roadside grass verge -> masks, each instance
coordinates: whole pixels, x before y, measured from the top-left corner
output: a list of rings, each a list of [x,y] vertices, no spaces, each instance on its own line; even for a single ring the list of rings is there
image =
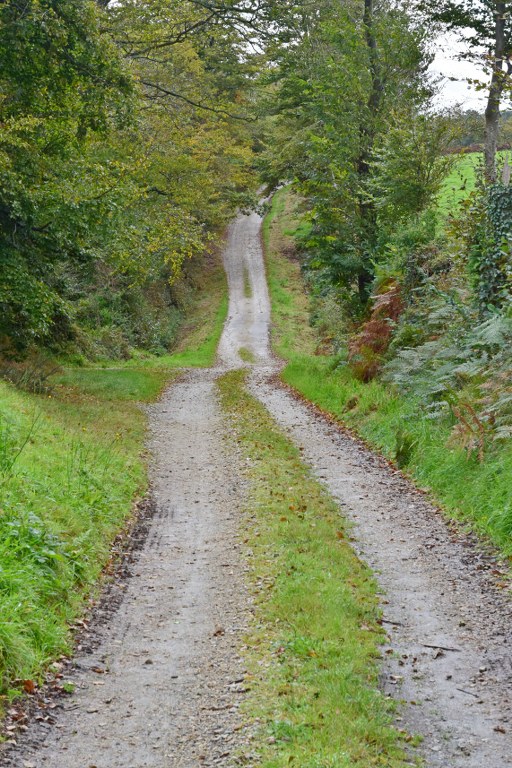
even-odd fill
[[[162,372],[133,372],[125,370],[119,389],[112,371],[98,373],[108,378],[108,384],[102,387],[97,376],[93,387],[58,385],[50,396],[36,396],[18,391],[0,382],[0,616],[0,695],[4,700],[22,688],[25,680],[38,680],[47,664],[59,654],[69,652],[71,639],[69,625],[86,608],[86,600],[109,557],[111,542],[130,516],[134,498],[142,496],[146,488],[145,464],[141,454],[145,432],[145,416],[135,401],[152,399],[170,378]]]
[[[315,355],[316,345],[313,332],[309,325],[309,306],[304,294],[304,285],[297,263],[288,257],[291,247],[286,209],[291,203],[278,199],[274,211],[282,212],[265,224],[268,235],[264,243],[269,276],[280,276],[269,280],[272,309],[272,342],[274,351],[287,362],[282,374],[283,381],[313,403],[352,429],[372,446],[394,461],[422,487],[431,491],[435,500],[451,515],[491,539],[508,556],[512,555],[512,501],[510,491],[510,478],[512,474],[512,445],[490,449],[482,463],[448,440],[453,426],[448,419],[433,421],[425,416],[420,403],[412,396],[399,395],[392,387],[375,380],[368,384],[358,381],[340,357]],[[278,194],[284,198],[289,192],[282,189]]]
[[[123,363],[67,368],[50,380],[47,395],[34,395],[0,382],[0,708],[23,689],[26,681],[40,681],[48,664],[60,655],[72,651],[71,624],[82,615],[95,591],[103,568],[108,563],[112,541],[131,519],[135,501],[144,495],[148,485],[144,447],[147,419],[140,403],[154,401],[166,385],[180,374],[177,366],[198,366],[212,364],[227,308],[225,281],[220,267],[209,275],[183,329],[186,334],[174,356],[140,358]]]
[[[266,265],[267,277],[272,305],[272,345],[275,352],[285,360],[291,360],[299,351],[313,356],[318,342],[315,331],[309,326],[309,312],[310,304],[301,275],[299,261],[289,256],[294,254],[293,236],[300,225],[300,220],[292,197],[287,188],[282,188],[275,193],[272,199],[270,210],[263,220],[262,234]]]
[[[268,768],[284,766],[354,768],[384,765],[393,768],[407,764],[403,749],[404,735],[392,727],[392,703],[378,689],[380,645],[386,638],[379,621],[376,585],[370,570],[358,560],[350,544],[350,532],[336,504],[313,478],[301,460],[300,450],[284,436],[263,406],[245,391],[243,371],[226,373],[218,382],[222,403],[247,468],[248,496],[243,532],[256,611],[247,639],[248,684],[250,688],[244,715],[261,723],[257,741],[258,765]]]
[[[228,310],[228,297],[226,277],[223,269],[220,264],[209,276],[207,281],[201,286],[201,291],[187,320],[182,329],[181,342],[171,354],[163,356],[159,361],[159,365],[171,367],[207,367],[214,364],[218,345]]]

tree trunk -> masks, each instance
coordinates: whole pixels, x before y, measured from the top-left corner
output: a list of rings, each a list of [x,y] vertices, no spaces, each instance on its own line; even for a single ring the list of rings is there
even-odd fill
[[[383,88],[380,76],[378,52],[373,23],[374,9],[374,0],[364,0],[363,23],[366,43],[368,50],[368,56],[371,79],[371,89],[367,104],[368,108],[368,115],[364,117],[360,130],[361,148],[357,164],[360,188],[359,203],[359,211],[361,222],[362,239],[361,248],[362,267],[358,279],[358,290],[361,302],[365,304],[369,297],[369,289],[372,279],[372,270],[370,266],[371,253],[375,245],[377,225],[377,215],[375,204],[367,195],[366,182],[370,173],[370,164],[375,136],[375,122],[379,113],[382,97]]]
[[[505,28],[506,20],[505,16],[506,6],[505,2],[496,2],[495,38],[494,43],[494,57],[491,81],[485,115],[485,146],[484,150],[485,160],[485,175],[487,183],[492,184],[496,182],[496,156],[498,144],[499,130],[500,107],[505,75],[503,69],[505,46]]]
[[[372,81],[372,86],[368,105],[372,116],[378,112],[380,105],[382,94],[382,84],[379,69],[379,61],[376,38],[375,37],[373,20],[374,14],[374,4],[373,0],[364,0],[364,8],[363,23],[365,31],[365,39],[369,52],[370,70]]]

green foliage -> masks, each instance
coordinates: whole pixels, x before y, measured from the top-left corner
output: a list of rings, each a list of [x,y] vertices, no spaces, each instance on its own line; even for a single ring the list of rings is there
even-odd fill
[[[452,155],[442,156],[443,149],[449,144],[453,134],[452,124],[449,118],[431,113],[418,113],[415,105],[408,104],[402,114],[392,113],[385,133],[380,137],[374,153],[374,176],[370,183],[370,188],[375,198],[377,206],[385,222],[401,221],[418,215],[427,209],[434,201],[448,173],[456,162],[456,156]]]
[[[427,220],[404,231],[402,239],[396,234],[389,264],[379,264],[378,280],[382,283],[401,274],[409,249],[414,255],[408,292],[404,293],[408,305],[395,327],[384,375],[392,381],[374,380],[366,384],[357,380],[346,362],[346,330],[338,338],[339,354],[317,355],[318,340],[311,339],[310,306],[304,298],[304,287],[296,262],[287,258],[288,249],[280,244],[279,233],[282,226],[279,211],[286,210],[281,201],[266,248],[269,277],[278,274],[287,294],[271,278],[270,285],[273,314],[273,341],[276,350],[287,362],[282,378],[308,399],[353,429],[414,477],[421,487],[429,487],[447,512],[472,524],[511,554],[512,510],[510,502],[510,477],[512,470],[512,356],[512,329],[509,314],[495,312],[482,322],[468,287],[467,271],[450,258],[449,245],[453,242],[440,240],[429,258],[429,237],[435,229]],[[289,316],[293,317],[293,334],[288,332]],[[291,194],[285,189],[279,195]]]
[[[428,103],[429,89],[423,77],[423,69],[428,59],[425,49],[425,30],[413,23],[406,13],[387,3],[372,6],[371,14],[363,3],[350,5],[322,3],[313,13],[308,7],[301,8],[309,34],[297,37],[293,46],[279,54],[279,69],[271,71],[273,87],[270,97],[276,117],[269,125],[266,151],[259,160],[264,174],[270,184],[293,180],[308,209],[308,229],[300,243],[307,256],[307,269],[319,273],[320,278],[340,290],[354,312],[364,310],[369,296],[381,230],[389,230],[390,221],[421,210],[434,195],[443,176],[443,162],[438,159],[439,147],[447,138],[446,124],[420,115]]]
[[[501,184],[495,184],[488,187],[480,199],[476,198],[473,210],[474,227],[470,245],[471,266],[476,278],[476,291],[482,314],[498,307],[507,306],[510,302],[512,287],[512,262],[510,244],[512,233],[512,188]]]
[[[0,334],[6,336],[17,347],[46,338],[55,323],[65,335],[71,314],[54,271],[56,265],[70,259],[82,263],[87,260],[84,237],[94,218],[104,214],[102,198],[105,190],[112,182],[112,173],[87,156],[86,149],[91,136],[102,134],[125,121],[132,90],[130,79],[124,72],[112,42],[101,30],[99,14],[94,3],[86,1],[55,3],[44,1],[39,3],[29,2],[22,7],[13,2],[4,3],[0,12],[0,117],[3,127],[0,143],[0,267],[5,278],[2,282]]]
[[[501,441],[512,437],[512,403],[509,383],[512,372],[512,320],[496,313],[480,324],[476,324],[474,317],[460,317],[452,305],[440,304],[437,311],[432,310],[427,320],[427,341],[411,349],[403,349],[387,364],[386,377],[402,392],[413,393],[427,408],[427,413],[436,419],[451,414],[455,422],[454,434],[461,437],[470,451],[477,450],[481,455],[491,441]],[[441,327],[444,333],[436,335],[435,330]]]
[[[241,62],[241,32],[237,32],[228,11],[219,12],[213,31],[210,18],[198,5],[185,2],[97,4],[91,0],[30,0],[22,5],[6,1],[0,11],[0,188],[0,352],[18,356],[34,345],[68,351],[74,346],[85,355],[94,357],[97,348],[116,357],[129,355],[133,346],[166,353],[174,341],[178,307],[168,287],[180,276],[184,262],[207,252],[238,204],[248,204],[252,135],[243,120],[230,119],[229,113],[245,110],[244,90],[252,71],[249,61]]]
[[[146,464],[144,455],[145,415],[139,403],[153,401],[176,374],[170,368],[181,365],[211,365],[227,310],[225,277],[218,266],[201,277],[201,286],[187,315],[187,335],[181,339],[180,353],[174,356],[147,356],[113,368],[110,359],[104,367],[74,367],[57,370],[43,355],[35,356],[26,361],[6,363],[1,374],[16,383],[16,387],[0,381],[0,642],[0,700],[19,680],[39,678],[50,660],[71,648],[70,623],[88,607],[85,603],[110,556],[111,542],[130,519],[134,500],[146,490]]]

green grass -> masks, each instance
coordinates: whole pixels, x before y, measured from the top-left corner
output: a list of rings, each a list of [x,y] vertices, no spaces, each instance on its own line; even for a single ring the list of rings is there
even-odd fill
[[[243,277],[244,285],[244,297],[249,299],[252,298],[253,293],[252,292],[252,287],[248,270],[245,266],[244,269]]]
[[[442,186],[437,199],[438,209],[444,217],[449,216],[455,216],[460,213],[461,205],[475,189],[477,181],[478,170],[483,165],[483,154],[479,152],[460,155],[456,160],[452,169]],[[510,152],[503,151],[498,153],[498,166],[507,154],[510,157]]]
[[[60,387],[75,388],[83,393],[88,394],[106,401],[152,400],[157,397],[168,378],[168,374],[164,367],[153,369],[123,368],[119,369],[111,368],[107,369],[87,368],[69,369],[57,378]]]
[[[443,184],[438,197],[438,208],[445,216],[458,214],[461,202],[467,199],[476,186],[477,170],[482,161],[482,153],[468,153],[459,157],[456,161],[450,173]]]
[[[512,447],[509,443],[489,451],[482,463],[451,444],[449,438],[452,426],[448,421],[433,421],[425,417],[422,406],[411,396],[398,395],[390,386],[378,381],[365,384],[357,380],[346,365],[336,357],[315,355],[309,322],[309,308],[304,296],[302,279],[296,263],[283,255],[284,233],[288,227],[285,205],[289,205],[282,197],[273,209],[283,218],[274,216],[272,227],[266,222],[266,254],[268,273],[274,278],[269,281],[272,306],[274,349],[287,363],[282,373],[283,380],[303,396],[353,430],[390,459],[396,459],[398,451],[402,466],[420,487],[429,489],[448,514],[466,523],[492,540],[508,556],[512,555],[512,501],[510,479],[512,475]],[[399,444],[405,440],[408,446],[404,456]],[[286,196],[286,189],[279,193]]]
[[[313,478],[301,460],[300,451],[283,435],[262,405],[247,393],[241,370],[224,375],[218,382],[222,404],[231,421],[232,435],[247,462],[248,495],[244,529],[256,612],[246,640],[249,694],[244,708],[247,719],[261,723],[255,746],[258,752],[257,764],[265,768],[284,768],[292,764],[304,768],[368,768],[373,765],[397,768],[406,764],[402,747],[405,736],[392,727],[392,704],[378,689],[380,645],[386,638],[380,623],[375,581],[369,569],[358,560],[350,544],[350,534],[336,504]]]
[[[212,365],[215,360],[219,341],[228,312],[228,297],[226,276],[222,267],[219,263],[208,275],[202,285],[200,294],[196,299],[193,310],[181,334],[182,342],[172,354],[161,359],[161,365],[173,367],[207,367]]]
[[[180,347],[175,354],[159,358],[148,356],[113,366],[72,367],[53,377],[50,395],[31,395],[0,381],[0,705],[21,689],[23,680],[41,678],[48,663],[72,647],[71,623],[84,611],[109,558],[113,538],[130,523],[135,500],[146,492],[147,482],[145,455],[146,417],[139,403],[155,400],[166,384],[179,375],[178,367],[212,364],[227,308],[226,284],[220,267],[210,273],[188,319]]]
[[[160,359],[160,365],[174,367],[210,367],[214,362],[216,357],[218,344],[227,315],[228,305],[228,299],[226,293],[223,294],[211,319],[213,323],[209,324],[207,317],[203,317],[201,326],[195,330],[192,338],[187,345],[187,347]]]
[[[282,252],[288,252],[292,243],[292,237],[299,225],[300,220],[296,211],[296,205],[287,188],[282,188],[273,196],[270,210],[263,222],[262,232],[266,261],[267,277],[272,303],[272,345],[277,354],[286,360],[290,360],[298,350],[314,355],[317,344],[316,334],[309,326],[309,302],[300,273],[299,262],[282,256]]]
[[[87,371],[78,371],[71,386],[61,381],[51,396],[35,396],[17,391],[0,382],[0,452],[2,456],[0,481],[0,695],[7,695],[10,687],[17,689],[16,680],[37,678],[50,660],[70,649],[69,623],[85,609],[84,599],[90,592],[109,556],[111,541],[130,516],[134,500],[146,490],[146,473],[141,451],[145,433],[145,416],[134,401],[152,399],[168,378],[160,372],[123,372],[118,398],[113,371],[96,372],[92,380]],[[82,388],[79,383],[85,377],[89,386]]]
[[[242,347],[238,349],[238,354],[242,361],[251,364],[255,363],[256,359],[253,353],[249,349]]]

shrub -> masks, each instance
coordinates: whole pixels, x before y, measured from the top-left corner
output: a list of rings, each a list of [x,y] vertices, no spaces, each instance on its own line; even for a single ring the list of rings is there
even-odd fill
[[[366,383],[376,376],[381,367],[392,336],[393,328],[402,310],[403,306],[399,288],[396,284],[384,286],[384,291],[375,297],[372,312],[370,318],[362,327],[358,334],[352,337],[349,343],[349,363],[357,378]]]
[[[41,352],[34,352],[25,359],[21,361],[6,359],[0,359],[0,378],[4,379],[18,388],[36,394],[46,394],[52,391],[52,385],[51,380],[53,376],[61,371],[60,366]]]

